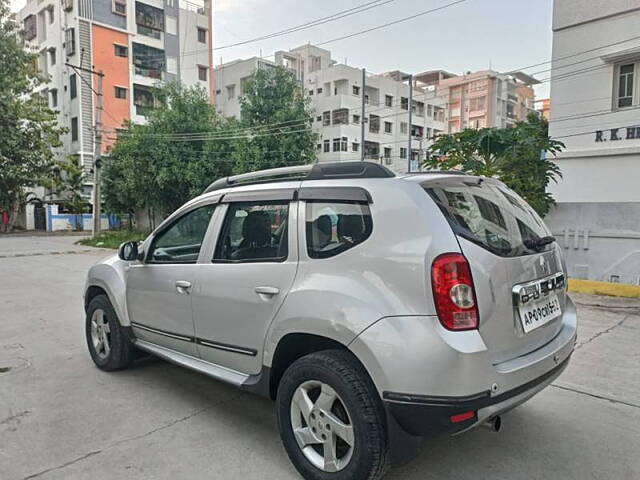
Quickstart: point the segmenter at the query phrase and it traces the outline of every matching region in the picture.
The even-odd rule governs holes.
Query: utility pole
[[[361,109],[361,161],[365,161],[365,96],[366,74],[366,70],[364,67],[362,70],[362,89],[361,96],[362,94]]]
[[[103,107],[102,105],[103,93],[103,81],[104,73],[101,71],[96,71],[92,69],[79,66],[66,62],[65,65],[75,70],[82,81],[86,83],[96,96],[96,107],[94,129],[94,154],[93,177],[94,186],[93,193],[93,223],[92,234],[94,237],[100,234],[101,228],[100,218],[101,214],[100,177],[100,164],[102,131],[102,124],[101,119]],[[98,77],[97,86],[97,91],[93,87],[79,72],[84,72],[89,73]]]
[[[93,236],[95,237],[99,235],[101,231],[101,200],[100,187],[101,181],[100,177],[101,161],[102,122],[101,121],[102,114],[103,84],[103,80],[104,74],[100,70],[97,74],[97,94],[94,132],[95,136],[94,145],[94,169],[93,208]]]
[[[408,117],[408,137],[407,160],[407,172],[411,173],[412,149],[412,118],[413,96],[413,75],[409,73],[409,91],[408,110],[409,108]]]

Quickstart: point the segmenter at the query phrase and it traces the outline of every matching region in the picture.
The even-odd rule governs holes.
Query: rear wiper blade
[[[527,240],[525,243],[526,246],[532,248],[540,248],[552,243],[556,242],[556,238],[552,236],[546,236],[531,240]]]

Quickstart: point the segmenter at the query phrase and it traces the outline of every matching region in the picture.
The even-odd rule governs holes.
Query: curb
[[[57,251],[41,252],[24,253],[6,254],[0,254],[0,258],[6,258],[29,257],[33,256],[54,255],[79,254],[85,253],[98,252],[104,251],[105,252],[112,252],[112,250],[103,249],[99,248],[94,248],[78,250]]]
[[[569,292],[583,293],[587,294],[600,295],[629,298],[640,298],[640,286],[633,285],[590,280],[576,279],[570,278],[568,281],[568,288]]]

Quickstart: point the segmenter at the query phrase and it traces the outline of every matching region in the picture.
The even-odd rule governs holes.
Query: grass
[[[144,232],[133,230],[117,230],[113,231],[107,231],[94,238],[91,237],[80,240],[76,243],[83,245],[104,248],[117,249],[121,243],[129,241],[142,241],[148,234],[148,232]]]

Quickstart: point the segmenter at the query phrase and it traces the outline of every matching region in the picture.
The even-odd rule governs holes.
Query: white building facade
[[[556,158],[564,176],[558,184],[552,184],[550,190],[558,204],[545,220],[565,249],[569,272],[572,277],[635,284],[640,284],[640,127],[638,112],[640,107],[640,39],[637,34],[640,23],[640,0],[556,0],[554,4],[553,27],[553,56],[551,90],[550,135],[565,143],[566,149]]]
[[[318,133],[317,155],[319,162],[358,160],[362,159],[362,149],[366,159],[379,162],[399,173],[417,170],[424,159],[434,136],[445,130],[445,100],[436,97],[434,88],[428,88],[414,80],[411,127],[409,123],[410,86],[407,73],[391,72],[380,75],[366,75],[363,88],[363,75],[361,69],[338,63],[332,60],[330,51],[311,45],[307,45],[285,52],[277,52],[273,62],[257,58],[236,61],[220,65],[215,69],[216,103],[219,113],[225,116],[239,118],[242,87],[258,68],[270,68],[276,65],[282,65],[294,73],[310,101],[314,116],[313,126]],[[361,129],[363,120],[365,125],[363,141]],[[411,148],[409,148],[409,135],[411,131]],[[363,95],[365,105],[363,114]]]

